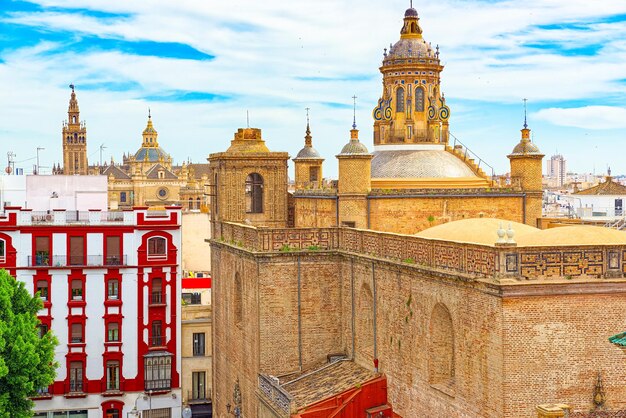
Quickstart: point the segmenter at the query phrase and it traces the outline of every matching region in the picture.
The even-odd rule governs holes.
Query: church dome
[[[317,159],[321,158],[321,156],[317,150],[311,146],[312,147],[306,146],[305,145],[298,153],[296,157],[296,159]]]
[[[344,155],[365,154],[369,154],[369,152],[366,146],[358,141],[351,140],[351,141],[342,148],[340,155]]]
[[[477,176],[468,165],[451,153],[444,150],[394,150],[392,151],[375,151],[372,163],[372,178],[400,179],[403,178],[471,178]]]
[[[512,155],[531,155],[535,154],[538,155],[542,155],[539,149],[536,145],[529,141],[526,142],[522,141],[515,146],[511,154]]]
[[[167,161],[171,157],[163,149],[159,147],[153,148],[142,147],[135,153],[134,157],[135,161],[140,162],[149,162],[154,163],[158,162],[162,159]]]
[[[418,17],[418,13],[417,13],[416,9],[412,8],[410,8],[405,11],[405,17]]]
[[[429,44],[422,38],[402,38],[392,46],[387,56],[387,59],[392,59],[414,57],[434,57],[435,55]]]

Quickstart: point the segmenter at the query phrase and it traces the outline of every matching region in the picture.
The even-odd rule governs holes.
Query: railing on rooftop
[[[258,386],[260,391],[273,405],[286,414],[290,414],[291,408],[292,396],[280,386],[278,379],[262,374],[258,374]]]
[[[491,173],[491,179],[495,181],[496,177],[494,168],[483,160],[475,153],[471,150],[457,138],[451,133],[448,134],[454,139],[453,148],[456,149],[460,149],[464,160],[473,159],[478,169],[482,169],[484,171],[488,171],[484,168],[487,168]]]

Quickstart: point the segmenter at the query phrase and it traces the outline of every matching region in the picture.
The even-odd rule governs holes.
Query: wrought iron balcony
[[[28,256],[28,267],[47,266],[64,268],[70,266],[118,266],[127,265],[127,255],[113,256],[93,255],[79,256],[55,255],[51,256],[47,253],[42,253],[32,256]]]

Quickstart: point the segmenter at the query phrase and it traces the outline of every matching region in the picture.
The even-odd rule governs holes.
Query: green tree
[[[37,389],[46,387],[54,381],[56,365],[54,358],[54,349],[58,342],[51,332],[47,332],[41,339],[37,326],[39,322],[37,314],[42,307],[42,302],[38,296],[32,297],[25,288],[23,283],[16,280],[4,270],[0,270],[0,418],[15,418],[32,417],[33,402],[27,397],[34,395]]]

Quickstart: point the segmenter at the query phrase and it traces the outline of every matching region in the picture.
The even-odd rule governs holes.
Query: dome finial
[[[312,139],[311,135],[310,126],[309,114],[310,108],[307,107],[306,109],[305,107],[307,119],[306,133],[305,138],[305,147],[312,147]]]
[[[353,123],[352,128],[355,129],[356,129],[357,125],[356,124],[356,102],[357,96],[355,95],[351,98],[353,98]]]
[[[151,110],[149,106],[148,111],[149,115],[148,116],[150,120],[151,118]]]
[[[524,105],[524,129],[526,129],[528,128],[527,119],[527,103],[528,99],[526,98],[523,99]]]

